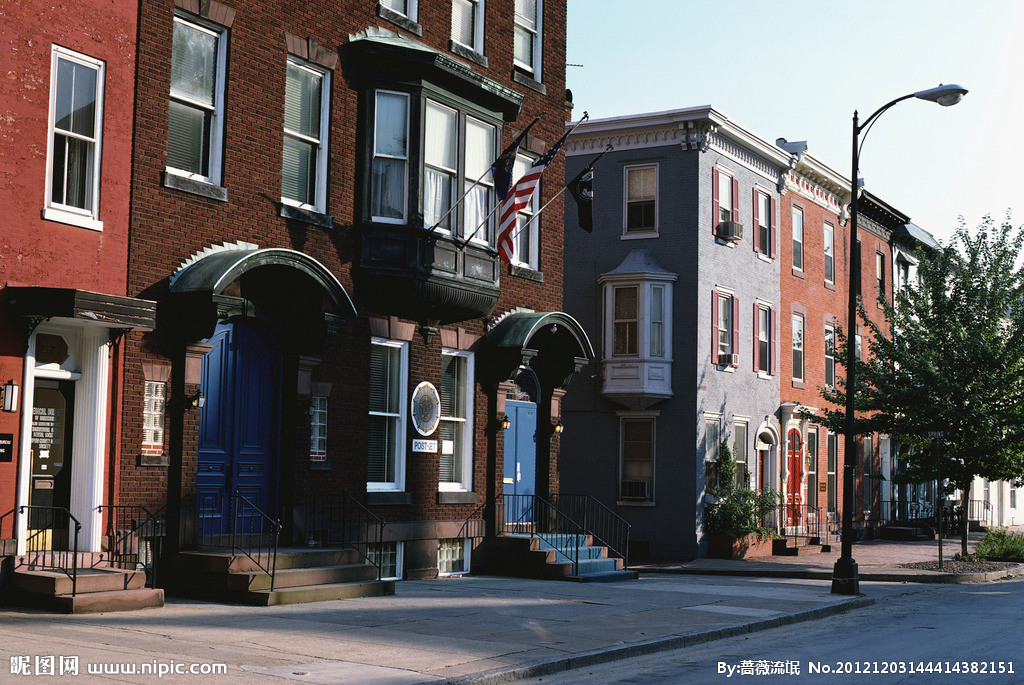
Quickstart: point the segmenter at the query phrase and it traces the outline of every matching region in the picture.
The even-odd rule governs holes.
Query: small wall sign
[[[0,433],[0,462],[13,462],[13,433]]]
[[[426,440],[414,439],[412,442],[412,446],[413,452],[422,453],[436,453],[438,444],[436,440]]]
[[[439,422],[439,395],[435,387],[430,382],[421,382],[414,390],[411,402],[411,411],[414,428],[423,436],[429,436],[436,430]],[[436,444],[433,450],[436,451]]]

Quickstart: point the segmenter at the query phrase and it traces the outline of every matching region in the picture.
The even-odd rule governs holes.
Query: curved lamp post
[[[856,465],[855,406],[855,394],[856,350],[855,339],[858,295],[861,275],[859,245],[857,238],[857,216],[859,157],[863,142],[859,140],[863,131],[866,140],[867,132],[880,115],[899,102],[913,98],[934,102],[943,106],[955,105],[967,94],[967,90],[955,84],[943,85],[901,96],[884,105],[867,118],[863,124],[859,124],[857,110],[853,116],[851,194],[850,207],[850,257],[846,373],[845,440],[841,557],[834,564],[832,594],[859,594],[859,580],[857,564],[852,556],[853,530],[853,515],[855,487],[854,478]]]

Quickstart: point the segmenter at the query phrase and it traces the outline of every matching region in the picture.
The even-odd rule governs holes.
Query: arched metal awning
[[[542,384],[551,387],[564,386],[572,376],[595,357],[593,348],[584,330],[574,318],[562,312],[516,312],[506,316],[484,337],[489,375],[496,379],[512,378],[521,365],[528,365],[533,368]]]
[[[357,311],[346,290],[327,267],[307,254],[292,249],[224,246],[207,250],[196,255],[171,276],[168,303],[169,323],[181,339],[192,340],[207,337],[219,320],[238,315],[255,316],[271,322],[287,337],[297,338],[334,328],[338,321],[355,318]]]

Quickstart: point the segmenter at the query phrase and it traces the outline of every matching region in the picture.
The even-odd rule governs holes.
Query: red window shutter
[[[718,232],[719,215],[720,211],[719,194],[719,172],[717,168],[714,168],[712,178],[712,209],[713,213],[712,222],[712,231],[713,235],[717,236]]]
[[[718,313],[719,299],[718,292],[713,289],[712,294],[711,321],[711,360],[713,364],[718,364]]]
[[[753,351],[752,355],[753,365],[753,370],[756,374],[759,370],[759,365],[760,361],[759,354],[759,306],[756,301],[753,304],[753,324],[752,328],[753,332]]]
[[[732,324],[731,347],[731,351],[738,359],[739,345],[739,303],[738,298],[734,295],[730,298],[732,305]],[[733,362],[732,367],[738,367],[738,362]]]
[[[751,229],[749,233],[752,238],[753,251],[759,252],[759,191],[755,187],[752,194],[753,218]]]
[[[778,337],[778,318],[775,308],[769,308],[769,344],[770,352],[769,375],[777,375],[777,369],[778,359],[777,355]]]
[[[778,222],[778,216],[776,199],[773,196],[770,200],[770,211],[771,215],[769,224],[770,228],[769,240],[770,250],[770,258],[774,259],[776,256],[776,245],[778,238],[778,232],[777,228]]]
[[[739,210],[739,182],[737,178],[733,177],[732,182],[732,190],[731,194],[732,202],[732,220],[738,223],[740,219]]]

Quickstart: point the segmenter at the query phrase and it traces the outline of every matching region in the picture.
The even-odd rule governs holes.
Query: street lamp
[[[851,193],[850,206],[850,254],[846,374],[845,439],[841,555],[834,565],[832,588],[831,593],[848,595],[859,594],[859,580],[857,564],[852,557],[855,460],[856,443],[854,414],[855,404],[856,347],[854,343],[857,318],[857,296],[861,278],[859,244],[857,240],[857,208],[859,185],[859,155],[864,142],[859,140],[863,131],[866,140],[867,132],[880,115],[899,102],[912,98],[934,102],[943,106],[955,105],[967,94],[967,90],[955,84],[939,86],[905,95],[891,101],[877,110],[860,125],[857,110],[853,116]]]

